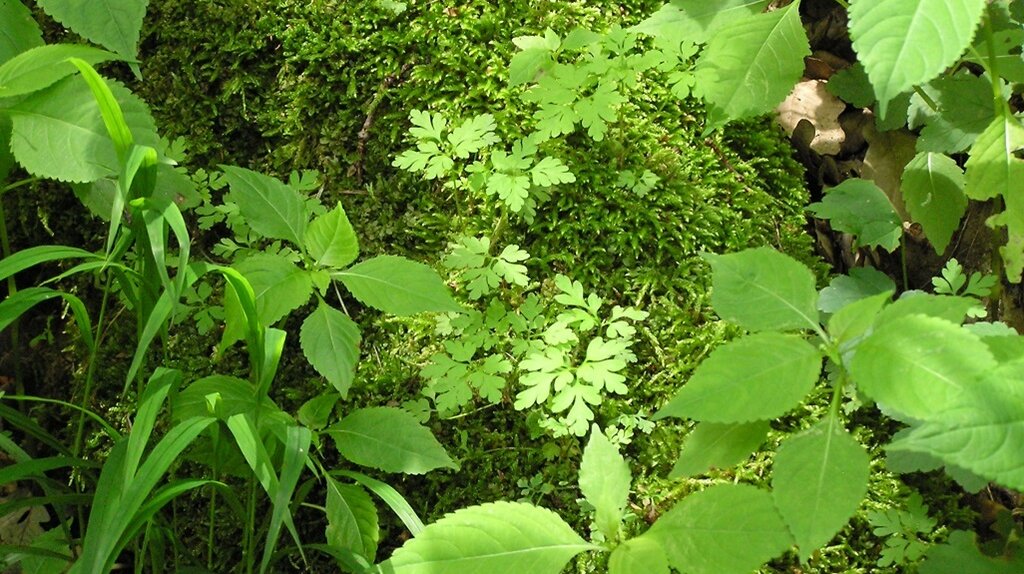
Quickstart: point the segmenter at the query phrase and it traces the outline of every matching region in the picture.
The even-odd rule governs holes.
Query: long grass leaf
[[[46,245],[28,248],[14,253],[0,261],[0,281],[16,273],[42,263],[67,259],[83,259],[104,260],[101,256],[79,248],[55,245]]]
[[[426,527],[422,521],[403,496],[391,486],[361,473],[352,471],[337,471],[330,473],[335,476],[344,476],[352,479],[365,487],[383,500],[403,523],[414,537],[418,535]]]
[[[155,425],[157,417],[168,395],[180,385],[183,377],[181,371],[161,367],[154,372],[147,383],[142,397],[140,398],[136,416],[133,423],[132,431],[128,437],[128,443],[124,468],[124,484],[128,485],[135,475]]]
[[[305,555],[302,549],[302,543],[294,526],[290,512],[290,502],[296,485],[309,456],[308,451],[311,440],[311,432],[307,428],[299,426],[288,426],[286,432],[280,478],[275,492],[271,495],[273,508],[260,568],[261,573],[266,572],[283,523],[287,523],[288,528],[298,546],[300,554],[305,562]]]
[[[95,463],[75,458],[62,456],[25,460],[0,469],[0,484],[7,484],[26,479],[41,476],[46,472],[60,468],[72,468],[82,466],[96,466]]]

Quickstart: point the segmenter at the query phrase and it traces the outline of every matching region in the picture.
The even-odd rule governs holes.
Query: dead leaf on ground
[[[839,116],[846,109],[846,104],[827,91],[825,82],[817,80],[806,80],[797,84],[785,101],[777,109],[777,120],[790,137],[802,119],[808,121],[815,127],[815,134],[809,148],[822,155],[835,155],[839,153],[846,136],[839,122]]]

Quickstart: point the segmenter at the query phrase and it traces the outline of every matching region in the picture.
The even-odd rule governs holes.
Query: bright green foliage
[[[316,310],[306,318],[300,331],[300,341],[303,352],[310,364],[343,396],[347,395],[353,381],[359,353],[360,333],[358,326],[345,314],[321,301]]]
[[[43,45],[42,34],[30,11],[18,0],[0,0],[0,22],[5,22],[4,33],[0,35],[0,65],[16,55],[32,48]]]
[[[817,294],[813,275],[806,267],[792,259],[769,248],[756,248],[733,254],[723,255],[705,255],[713,270],[712,303],[719,316],[750,330],[783,330],[816,328],[818,324],[816,304]]]
[[[11,149],[18,162],[28,171],[37,176],[72,182],[90,182],[118,173],[118,158],[94,97],[84,82],[78,77],[68,77],[9,108],[13,125]],[[160,148],[153,121],[145,104],[121,85],[108,81],[137,143]]]
[[[928,536],[936,526],[936,520],[928,516],[927,510],[924,506],[920,495],[915,492],[906,500],[906,510],[894,509],[868,512],[866,518],[873,528],[872,532],[876,536],[885,538],[885,546],[877,563],[881,567],[892,565],[904,565],[918,561],[929,547],[919,536]]]
[[[883,117],[889,102],[915,85],[923,84],[931,80],[956,61],[970,44],[986,4],[984,0],[893,0],[878,2],[861,0],[852,2],[849,10],[850,30],[854,48],[872,83]]]
[[[1015,574],[1024,568],[1024,558],[1019,554],[996,558],[983,554],[979,549],[976,543],[974,534],[958,530],[951,533],[946,544],[937,545],[929,549],[924,562],[919,569],[920,574],[960,574],[966,572],[974,574]]]
[[[355,463],[389,472],[400,472],[410,474],[420,474],[442,467],[457,469],[458,465],[453,462],[428,429],[420,425],[412,415],[400,409],[384,407],[360,408],[348,414],[326,431],[334,440],[339,452],[347,459]]]
[[[88,40],[104,46],[131,61],[136,58],[141,28],[149,0],[92,0],[85,2],[76,0],[38,0],[39,5],[49,16]]]
[[[961,403],[967,390],[975,385],[975,378],[996,366],[995,360],[984,343],[976,336],[945,320],[917,315],[909,315],[897,321],[890,320],[878,327],[859,344],[849,366],[851,376],[860,389],[888,410],[905,417],[927,420],[947,416],[950,409]]]
[[[697,91],[710,108],[707,130],[719,127],[731,120],[742,119],[769,112],[783,100],[802,73],[804,67],[803,58],[811,53],[800,19],[798,1],[784,8],[764,14],[757,14],[729,22],[718,29],[699,58],[696,70],[698,77]]]
[[[800,403],[817,382],[822,360],[820,351],[798,336],[773,333],[761,333],[748,336],[719,347],[702,363],[675,397],[656,414],[656,418],[671,416],[720,423],[745,423],[779,417]]]
[[[272,325],[308,301],[313,292],[313,282],[309,273],[297,266],[286,257],[264,253],[259,253],[235,263],[234,268],[244,275],[251,285],[256,296],[257,308],[260,323],[265,326]]]
[[[703,2],[699,0],[675,0],[665,5],[653,15],[634,27],[633,31],[639,32],[658,37],[664,36],[685,39],[698,44],[706,43],[722,26],[757,14],[768,4],[767,0],[726,0],[714,3]]]
[[[627,541],[617,546],[610,556],[608,570],[609,574],[632,574],[638,572],[649,574],[670,574],[668,558],[658,542],[650,538],[638,537]]]
[[[954,153],[966,150],[994,119],[994,113],[992,87],[986,79],[969,74],[963,74],[950,77],[939,77],[920,88],[939,108],[935,111],[916,93],[911,99],[909,127],[913,129],[923,126],[916,148],[921,152]]]
[[[616,448],[601,431],[599,427],[594,424],[580,464],[579,477],[579,488],[586,501],[595,508],[595,525],[607,541],[614,541],[617,537],[623,515],[628,499],[632,477],[627,464]]]
[[[490,239],[485,236],[480,238],[464,237],[456,244],[451,245],[452,252],[444,259],[445,268],[462,269],[461,278],[467,285],[469,299],[475,300],[494,292],[504,282],[510,285],[526,286],[529,281],[526,266],[521,264],[529,258],[529,254],[514,244],[508,245],[495,257],[490,256]]]
[[[819,309],[826,313],[834,313],[853,302],[871,296],[886,292],[895,290],[895,285],[892,279],[883,273],[872,267],[852,268],[847,275],[839,275],[832,279],[829,285],[821,290],[818,302]]]
[[[964,174],[953,159],[941,153],[921,152],[905,168],[902,178],[901,190],[907,207],[915,221],[919,222],[939,255],[944,252],[967,207],[967,198],[964,193],[965,181]]]
[[[874,183],[868,180],[855,178],[846,180],[837,186],[829,190],[821,202],[809,205],[807,209],[820,218],[829,220],[834,229],[854,234],[857,238],[858,244],[866,247],[879,246],[892,253],[899,245],[902,232],[902,226],[899,216],[882,190]]]
[[[365,304],[385,312],[397,315],[408,315],[430,311],[444,312],[451,311],[458,312],[462,309],[457,305],[436,273],[426,265],[396,256],[379,256],[332,274],[345,285],[356,298]]]
[[[830,78],[827,84],[827,89],[834,95],[846,102],[860,108],[866,108],[872,105],[876,100],[872,86],[861,63],[856,63],[839,71]]]
[[[982,298],[989,296],[997,282],[996,277],[978,272],[971,273],[969,276],[963,273],[963,268],[955,258],[951,258],[941,272],[941,277],[935,277],[932,281],[935,293],[954,296],[961,295]]]
[[[749,423],[729,424],[706,422],[700,422],[686,437],[681,454],[668,477],[677,478],[698,475],[712,468],[727,468],[735,465],[747,458],[765,441],[770,427],[767,421],[762,420]]]
[[[939,416],[934,415],[915,428],[906,436],[894,442],[889,448],[926,453],[1015,489],[1024,488],[1024,467],[1021,463],[1021,453],[1017,447],[1024,438],[1024,372],[1020,360],[1006,363],[977,378],[960,396],[954,407]]]
[[[43,89],[68,76],[78,73],[78,69],[67,59],[78,58],[92,65],[117,59],[116,55],[106,51],[86,46],[71,44],[48,44],[25,51],[5,62],[0,67],[0,98],[19,96]]]
[[[449,174],[455,165],[456,158],[464,160],[501,140],[494,134],[495,126],[494,117],[489,114],[483,114],[466,120],[449,132],[447,120],[442,114],[413,110],[410,114],[410,119],[414,127],[410,129],[410,134],[417,139],[417,149],[404,152],[395,159],[393,166],[410,171],[422,171],[427,179],[437,179]]]
[[[301,197],[293,188],[274,178],[243,168],[232,166],[222,166],[223,173],[231,188],[231,192],[237,199],[241,214],[252,229],[266,238],[287,240],[296,245],[302,245],[308,220],[308,215]]]
[[[801,559],[806,561],[814,550],[828,542],[847,523],[859,506],[867,491],[870,458],[864,447],[843,428],[836,416],[830,416],[809,429],[788,439],[780,445],[775,457],[773,468],[772,492],[775,504],[796,540]]]
[[[326,512],[328,523],[326,530],[327,543],[333,547],[348,550],[372,562],[375,556],[380,536],[377,511],[373,502],[366,490],[357,484],[347,484],[341,483],[327,475],[325,478],[327,487]]]
[[[732,485],[717,485],[687,497],[658,519],[652,528],[639,538],[652,539],[661,545],[668,557],[670,565],[680,571],[698,574],[747,574],[765,562],[782,554],[792,543],[792,538],[767,492],[748,485],[736,484]]]
[[[429,526],[395,552],[390,559],[378,566],[378,572],[385,574],[430,574],[440,572],[458,572],[468,574],[492,574],[504,572],[520,572],[525,568],[535,574],[559,574],[572,557],[582,552],[602,548],[587,543],[581,538],[553,512],[523,503],[498,502],[462,509]]]
[[[966,164],[966,195],[972,199],[982,200],[1000,196],[1004,199],[1006,211],[993,217],[989,223],[998,227],[1006,226],[1008,236],[1007,244],[999,248],[1006,266],[1006,275],[1012,282],[1019,282],[1024,268],[1024,250],[1019,249],[1024,243],[1024,203],[1015,187],[1024,175],[1024,161],[1016,157],[1016,152],[1024,147],[1024,127],[1017,118],[1004,113],[996,118],[976,140],[970,151],[970,157]]]
[[[355,232],[340,202],[333,210],[313,220],[305,232],[304,243],[308,253],[316,265],[334,268],[343,268],[351,264],[359,257],[359,247]]]

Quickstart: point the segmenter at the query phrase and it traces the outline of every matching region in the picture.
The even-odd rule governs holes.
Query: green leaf
[[[792,543],[792,539],[769,494],[755,487],[743,484],[714,485],[687,497],[662,516],[643,537],[653,539],[661,545],[668,557],[671,566],[689,574],[747,574],[773,558],[782,554]]]
[[[895,302],[884,309],[877,317],[877,325],[899,321],[908,316],[918,314],[941,319],[958,324],[962,323],[968,312],[979,303],[976,299],[968,297],[932,295],[917,291],[910,291],[905,293]]]
[[[17,55],[0,66],[0,98],[19,96],[43,89],[66,77],[77,73],[78,69],[68,61],[72,56],[92,64],[119,59],[115,54],[92,47],[72,44],[50,44],[31,49]]]
[[[883,116],[888,102],[914,86],[928,82],[952,65],[970,44],[985,7],[985,0],[888,0],[881,2],[860,1],[851,3],[849,10],[849,29],[854,49],[872,82]]]
[[[300,424],[315,430],[319,430],[327,426],[336,405],[341,397],[340,393],[332,392],[328,392],[323,394],[315,396],[304,403],[297,412],[296,417]]]
[[[403,496],[390,485],[358,472],[348,471],[338,471],[332,474],[351,478],[380,498],[400,520],[412,536],[418,536],[425,528],[423,523]]]
[[[681,455],[669,474],[670,479],[694,476],[701,474],[712,468],[729,468],[743,461],[765,441],[771,425],[766,421],[756,421],[751,423],[737,424],[728,424],[701,422],[686,436]]]
[[[352,551],[370,561],[374,560],[380,536],[377,511],[370,496],[361,486],[340,483],[329,476],[325,476],[327,484],[326,512],[328,523],[326,530],[327,543],[334,547]]]
[[[965,181],[964,174],[953,159],[945,155],[922,151],[905,168],[902,176],[901,191],[907,207],[914,220],[920,223],[938,254],[943,254],[967,209],[967,198],[964,193]]]
[[[44,44],[41,30],[32,15],[31,11],[18,0],[0,0],[0,22],[4,22],[4,29],[0,37],[0,65],[18,54]]]
[[[115,147],[108,133],[95,98],[86,83],[79,77],[68,77],[22,101],[10,108],[13,126],[11,149],[20,164],[33,175],[69,182],[90,182],[120,173],[120,164]],[[119,105],[136,144],[161,149],[161,144],[153,120],[145,103],[117,82],[106,81]]]
[[[928,420],[947,416],[947,411],[963,401],[965,392],[980,374],[996,366],[995,360],[985,344],[977,337],[955,324],[941,319],[919,315],[908,315],[897,321],[885,322],[859,344],[849,365],[850,374],[859,389],[886,408],[915,419]]]
[[[820,218],[829,220],[833,229],[856,235],[858,244],[866,247],[879,246],[892,253],[899,245],[902,232],[902,224],[899,216],[883,191],[873,181],[857,178],[846,180],[828,191],[822,202],[813,203],[806,208]]]
[[[529,176],[521,174],[510,174],[499,172],[491,175],[487,180],[487,194],[496,195],[508,206],[511,211],[518,213],[523,209],[529,196],[530,184]]]
[[[845,351],[847,344],[853,342],[871,328],[880,312],[891,300],[895,289],[891,289],[885,292],[859,299],[845,306],[834,314],[830,319],[828,325],[828,331],[833,340],[839,343],[841,349]]]
[[[875,102],[875,94],[862,64],[856,63],[839,71],[828,79],[827,86],[828,91],[845,102],[859,108],[867,108]]]
[[[957,530],[950,533],[947,543],[935,545],[929,548],[919,569],[920,574],[1018,574],[1024,567],[1024,556],[1020,555],[1010,558],[994,558],[982,553],[976,543],[974,533]]]
[[[817,382],[821,368],[821,352],[799,336],[774,333],[761,333],[746,336],[717,348],[697,369],[673,399],[655,414],[655,420],[669,416],[721,423],[740,423],[777,418],[799,404]]]
[[[342,268],[350,264],[358,258],[359,252],[358,241],[354,230],[340,202],[335,209],[313,220],[305,232],[304,245],[306,250],[319,266]]]
[[[912,96],[909,112],[911,130],[924,126],[917,141],[917,149],[922,152],[955,153],[967,149],[992,122],[995,114],[991,84],[988,79],[968,73],[950,77],[941,77],[920,88],[939,109],[934,111],[917,92]]]
[[[702,96],[709,107],[707,130],[714,129],[728,122],[770,112],[788,95],[804,70],[803,58],[810,55],[810,48],[801,23],[798,2],[769,13],[757,14],[733,21],[720,27],[711,39],[699,58],[696,70],[707,79],[699,87]]]
[[[81,36],[93,42],[104,46],[130,60],[136,59],[140,33],[147,6],[149,0],[92,0],[85,2],[78,0],[38,0],[39,6],[54,19]]]
[[[79,328],[79,335],[86,344],[88,348],[92,349],[94,345],[91,322],[84,304],[79,298],[72,294],[43,287],[31,287],[22,289],[0,301],[0,331],[4,330],[24,313],[36,305],[54,298],[63,298],[72,311]]]
[[[971,199],[986,200],[1001,194],[1004,198],[1011,196],[1017,183],[1024,174],[1024,162],[1015,156],[1015,152],[1024,147],[1024,126],[1013,116],[998,116],[976,140],[970,151],[970,156],[966,164],[966,193]]]
[[[346,396],[352,384],[359,355],[360,333],[358,326],[344,313],[333,308],[321,299],[318,308],[304,320],[300,333],[300,341],[303,352],[310,363],[342,396]]]
[[[250,283],[256,298],[258,320],[260,324],[266,327],[275,323],[299,307],[307,303],[313,291],[313,285],[309,273],[299,268],[287,259],[281,256],[264,253],[258,253],[234,264],[233,268],[242,274]]]
[[[389,472],[399,472],[409,474],[421,474],[442,467],[458,469],[458,465],[453,462],[428,429],[417,422],[415,416],[401,409],[384,407],[373,407],[355,410],[327,430],[334,439],[339,452],[346,458],[354,463]]]
[[[925,453],[1016,490],[1024,489],[1024,455],[1019,447],[1024,439],[1024,362],[1016,361],[1002,365],[974,381],[954,407],[916,427],[907,435],[892,442],[887,448],[893,451],[908,451]]]
[[[466,120],[461,124],[453,129],[447,138],[451,146],[452,152],[457,158],[468,159],[470,154],[478,152],[483,149],[500,141],[494,132],[496,126],[494,117],[490,114],[482,114]]]
[[[608,541],[617,539],[629,493],[631,482],[631,474],[627,464],[617,449],[608,439],[597,425],[593,425],[588,443],[584,450],[579,473],[579,488],[584,497],[596,510],[595,523]]]
[[[657,37],[677,38],[699,44],[705,43],[723,25],[760,13],[767,4],[768,0],[719,0],[713,3],[702,0],[674,0],[664,5],[651,16],[639,24],[631,28],[632,32],[641,33]]]
[[[821,290],[818,302],[818,306],[821,311],[827,313],[835,313],[853,302],[882,293],[895,291],[895,283],[889,276],[872,267],[856,267],[849,270],[849,275],[839,275],[833,278],[829,285]]]
[[[27,248],[16,252],[7,257],[0,259],[0,280],[6,279],[14,274],[42,263],[67,259],[83,259],[93,262],[102,261],[103,257],[94,253],[75,247],[55,245],[44,245]]]
[[[769,330],[813,329],[818,327],[817,295],[814,276],[807,267],[788,256],[766,247],[760,247],[733,254],[722,255],[704,254],[713,269],[711,302],[720,317],[752,331]]]
[[[241,167],[221,165],[221,168],[242,215],[253,230],[267,238],[288,240],[297,246],[302,246],[308,220],[308,216],[303,199],[293,188],[274,178]]]
[[[853,516],[867,492],[870,458],[864,447],[845,430],[836,416],[830,416],[811,428],[784,441],[779,447],[774,460],[772,488],[775,504],[797,542],[801,561],[806,562],[812,553],[833,538]]]
[[[641,535],[641,536],[628,540],[615,548],[609,559],[608,574],[634,574],[638,573],[651,574],[670,574],[668,559],[665,552],[655,540]]]
[[[551,157],[545,157],[532,167],[530,171],[534,186],[547,187],[564,183],[571,183],[576,181],[575,176],[561,160]]]
[[[379,566],[380,571],[390,574],[434,574],[444,572],[467,574],[480,574],[528,571],[532,574],[559,574],[572,557],[584,551],[602,549],[583,540],[553,512],[523,503],[497,502],[462,509],[447,515],[396,550],[391,558]]]
[[[553,61],[551,49],[543,48],[530,48],[517,52],[512,58],[509,65],[509,86],[512,87],[532,82],[540,70]]]
[[[378,256],[355,265],[333,275],[343,282],[352,294],[361,302],[379,310],[396,315],[409,315],[425,312],[462,312],[461,308],[454,300],[438,274],[426,265],[396,256]]]

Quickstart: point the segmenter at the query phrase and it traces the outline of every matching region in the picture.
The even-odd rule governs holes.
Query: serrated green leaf
[[[336,268],[342,268],[350,264],[358,258],[359,252],[358,240],[354,230],[340,202],[335,209],[314,219],[305,231],[304,242],[305,249],[315,261],[317,265]]]
[[[905,450],[929,454],[947,463],[963,468],[1013,489],[1024,489],[1024,455],[1019,447],[1024,439],[1024,361],[1015,361],[995,368],[973,382],[952,408],[912,429],[907,435],[892,442],[887,448],[894,451]]]
[[[295,246],[301,246],[305,235],[308,217],[303,199],[296,191],[279,180],[245,168],[222,165],[221,167],[242,215],[253,230],[267,238],[290,240]]]
[[[982,553],[975,541],[975,533],[957,530],[951,533],[946,543],[935,545],[929,548],[919,569],[920,574],[961,574],[969,572],[971,574],[1018,574],[1024,567],[1024,558],[1020,554],[1011,558],[994,558]]]
[[[879,246],[892,253],[899,245],[902,232],[902,224],[900,218],[885,193],[872,181],[853,177],[829,190],[821,202],[811,204],[806,208],[820,218],[829,220],[834,230],[855,234],[859,245],[868,247]]]
[[[90,89],[81,78],[73,76],[64,79],[11,107],[12,129],[11,150],[20,164],[33,175],[70,182],[91,182],[120,172],[118,157],[100,113],[98,105]],[[107,80],[108,84],[122,110],[136,144],[161,149],[161,144],[154,122],[145,103],[117,82]]]
[[[775,504],[797,542],[801,561],[805,562],[813,552],[833,538],[855,513],[867,491],[870,458],[864,447],[843,428],[836,417],[830,416],[811,428],[786,440],[779,446],[773,467],[772,493]]]
[[[545,157],[538,162],[531,168],[530,172],[534,185],[545,187],[565,183],[571,183],[576,181],[575,176],[561,160],[551,157]]]
[[[665,5],[651,16],[639,24],[631,28],[632,32],[641,33],[657,37],[664,37],[684,39],[697,44],[705,43],[721,26],[761,12],[768,3],[768,0],[720,0],[712,3],[702,0],[675,0]]]
[[[954,232],[958,229],[960,220],[966,211],[967,199],[964,193],[965,181],[963,172],[952,158],[942,154],[923,152],[917,155],[904,169],[900,188],[907,208],[914,220],[920,223],[938,254],[943,254]]]
[[[965,191],[968,197],[978,200],[989,199],[998,195],[1008,198],[1016,192],[1016,186],[1024,175],[1024,162],[1015,156],[1016,152],[1024,147],[1024,127],[1016,118],[1006,115],[1001,115],[994,120],[976,140],[970,151],[970,156],[966,164],[966,184]]]
[[[722,255],[707,254],[703,257],[710,262],[713,271],[712,304],[719,316],[751,331],[770,330],[813,329],[818,327],[817,295],[814,276],[808,268],[790,257],[766,247],[760,247],[732,254]]]
[[[409,315],[425,312],[462,312],[462,308],[456,303],[438,274],[426,265],[396,256],[379,256],[359,263],[333,275],[340,279],[354,296],[363,303],[379,310],[396,315]]]
[[[986,0],[888,0],[883,2],[860,1],[851,3],[849,10],[849,29],[854,49],[872,82],[883,116],[888,102],[914,86],[930,81],[955,62],[970,44],[985,8]]]
[[[532,82],[539,71],[552,61],[552,54],[551,50],[541,47],[526,49],[516,53],[510,61],[509,68],[509,86],[512,87]]]
[[[388,560],[379,566],[380,571],[392,574],[434,574],[445,572],[464,574],[487,574],[528,571],[532,574],[559,574],[572,557],[584,551],[602,549],[583,540],[553,512],[523,503],[495,502],[459,510],[426,527],[419,535],[408,541]]]
[[[352,384],[359,355],[360,333],[358,326],[344,313],[333,308],[321,300],[317,309],[304,320],[300,333],[301,348],[308,361],[342,396],[346,396]]]
[[[452,153],[457,157],[464,159],[486,147],[501,141],[494,133],[496,126],[494,118],[491,114],[481,114],[467,120],[453,129],[448,136],[448,140],[451,145]]]
[[[840,275],[833,278],[829,285],[821,290],[818,302],[819,309],[826,313],[834,313],[854,302],[864,298],[886,292],[895,290],[895,284],[892,279],[880,271],[872,267],[859,267],[850,269],[849,275]]]
[[[14,97],[41,90],[52,85],[65,77],[78,73],[78,69],[68,59],[77,58],[91,64],[120,59],[116,54],[88,46],[71,44],[51,44],[37,47],[21,53],[0,65],[0,98]]]
[[[917,314],[941,319],[958,324],[963,322],[970,309],[978,304],[976,299],[966,297],[931,295],[918,291],[904,292],[899,299],[884,309],[877,317],[876,326],[899,321],[906,317]]]
[[[328,522],[325,535],[328,544],[336,548],[352,551],[372,562],[376,553],[380,535],[376,508],[368,493],[360,485],[339,483],[328,475],[325,479],[327,484],[326,515]]]
[[[917,141],[917,149],[922,152],[955,153],[967,149],[992,122],[995,114],[991,84],[987,79],[971,74],[963,74],[952,77],[935,79],[921,89],[939,109],[934,111],[916,92],[911,98],[909,113],[910,119],[909,128],[914,129],[924,126]]]
[[[287,259],[280,256],[262,253],[258,253],[234,264],[233,268],[242,274],[252,286],[256,299],[258,319],[261,325],[270,326],[307,302],[312,294],[313,286],[309,273],[297,267]]]
[[[399,472],[409,474],[421,474],[439,468],[459,469],[428,429],[417,422],[415,416],[399,408],[381,407],[356,409],[326,431],[334,440],[340,454],[352,462],[388,472]]]
[[[773,558],[782,554],[792,543],[792,539],[769,494],[755,487],[743,484],[715,485],[685,498],[660,518],[643,537],[657,541],[668,556],[670,565],[678,570],[692,574],[747,574]]]
[[[655,420],[669,416],[721,423],[740,423],[777,418],[801,402],[817,381],[821,368],[821,352],[799,336],[774,333],[761,333],[746,336],[717,348],[695,371],[689,380],[669,403],[655,414]]]
[[[136,59],[141,27],[149,0],[91,0],[87,2],[76,0],[38,0],[39,6],[54,19],[81,36],[105,47],[131,60]]]
[[[767,421],[756,421],[751,423],[735,424],[726,424],[701,422],[686,436],[681,455],[669,474],[670,479],[699,475],[712,468],[728,468],[737,464],[750,456],[766,439],[770,426]]]
[[[839,344],[841,349],[845,350],[845,345],[853,341],[868,331],[885,305],[891,301],[894,290],[891,289],[885,292],[859,299],[843,307],[830,318],[828,325],[829,335]]]
[[[336,405],[341,397],[340,393],[333,392],[329,392],[314,397],[305,402],[297,411],[296,418],[300,424],[314,430],[318,430],[324,428],[330,422],[330,418]]]
[[[584,450],[579,473],[579,488],[584,497],[596,510],[595,524],[608,541],[617,539],[618,531],[621,524],[631,485],[631,474],[628,466],[622,456],[597,425],[593,425],[587,445]]]
[[[877,328],[859,344],[849,366],[850,375],[860,390],[886,408],[908,417],[920,420],[930,420],[947,416],[947,412],[964,400],[964,394],[978,376],[996,366],[995,360],[985,344],[977,337],[953,323],[941,319],[919,315],[908,315],[897,321],[886,322]]]
[[[628,540],[615,548],[609,559],[608,574],[635,574],[641,572],[645,574],[670,574],[668,559],[665,552],[655,540],[641,535],[641,536]]]
[[[706,82],[700,85],[701,95],[709,107],[707,130],[715,129],[728,122],[770,112],[785,99],[803,72],[804,66],[803,58],[810,55],[810,47],[799,16],[799,1],[772,12],[752,15],[721,26],[711,39],[699,58],[696,71],[706,76]]]
[[[42,32],[33,17],[31,11],[18,0],[0,0],[0,22],[4,22],[4,30],[0,37],[0,64],[25,51],[43,45]]]

